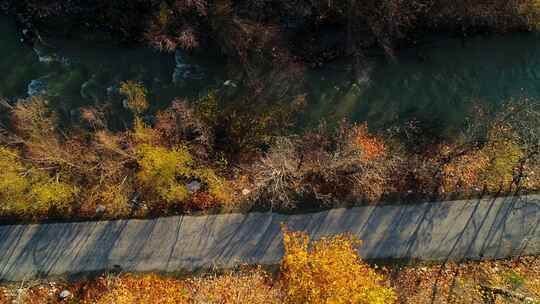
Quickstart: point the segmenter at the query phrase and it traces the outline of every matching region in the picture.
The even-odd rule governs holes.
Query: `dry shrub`
[[[82,300],[82,303],[103,304],[108,304],[112,303],[119,304],[139,304],[156,303],[179,304],[188,303],[188,293],[185,285],[182,281],[170,278],[161,277],[151,274],[138,276],[132,275],[125,275],[115,278],[110,278],[106,285],[107,290],[95,299]]]
[[[385,192],[389,192],[390,188],[388,174],[395,161],[387,155],[387,147],[383,140],[379,137],[369,133],[367,124],[351,126],[344,129],[342,137],[345,141],[345,146],[344,151],[351,151],[344,153],[350,155],[354,158],[349,161],[346,160],[341,166],[345,168],[357,167],[355,172],[351,170],[349,178],[351,185],[351,195],[358,200],[359,198],[369,201],[374,201],[380,199]],[[345,169],[346,171],[351,169]]]
[[[257,92],[253,92],[258,88],[249,88],[249,94],[252,94],[249,99],[245,98],[225,104],[222,110],[217,117],[216,134],[216,148],[223,150],[232,158],[240,159],[245,158],[245,155],[252,155],[260,152],[278,137],[286,136],[294,125],[298,115],[305,105],[305,96],[301,95],[289,96],[290,91],[281,92],[285,96],[276,96],[279,92],[273,92],[270,88]],[[258,100],[258,103],[252,103],[254,99]]]
[[[85,284],[80,289],[80,302],[90,304],[103,304],[107,303],[124,304],[133,304],[172,303],[184,304],[191,303],[209,304],[213,303],[236,304],[252,303],[257,304],[266,304],[282,303],[282,295],[280,289],[273,286],[271,278],[263,271],[259,269],[245,271],[221,275],[196,278],[183,280],[159,276],[154,274],[142,275],[122,275],[117,277],[107,276]]]
[[[362,153],[362,161],[368,161],[379,158],[385,156],[387,149],[384,142],[379,138],[370,134],[369,133],[367,123],[352,127],[351,134],[353,142],[352,144],[357,144]]]
[[[481,150],[475,149],[470,152],[459,156],[451,160],[447,163],[443,165],[442,172],[442,177],[441,190],[443,193],[465,191],[466,192],[472,190],[478,191],[483,189],[482,179],[482,174],[489,165],[489,157]],[[444,155],[446,151],[448,151],[452,148],[445,146],[441,152]]]
[[[198,181],[202,183],[209,196],[198,196],[196,200],[191,200],[191,203],[200,203],[200,206],[191,206],[203,209],[207,206],[217,204],[224,205],[231,202],[231,192],[229,189],[228,182],[218,176],[214,170],[208,167],[202,166],[198,166],[193,157],[187,148],[182,146],[171,149],[158,146],[142,145],[137,148],[139,170],[136,176],[138,184],[144,189],[145,199],[150,202],[159,204],[165,202],[170,206],[173,204],[180,204],[185,206],[192,194],[187,187],[188,182]],[[203,203],[200,199],[204,197],[209,197],[213,200]]]
[[[84,123],[90,127],[95,130],[103,129],[106,128],[107,124],[104,111],[93,107],[86,107],[80,109],[81,119]]]
[[[13,124],[16,128],[19,134],[28,138],[32,138],[47,137],[47,140],[54,133],[57,127],[57,119],[54,113],[51,112],[48,106],[48,102],[40,97],[32,97],[27,100],[20,100],[15,106],[12,111],[13,115]]]
[[[205,304],[245,304],[249,303],[258,304],[272,304],[283,303],[281,290],[273,285],[270,277],[263,271],[259,269],[254,270],[209,277],[198,278],[189,280],[190,292],[191,296],[190,303]]]
[[[392,303],[397,299],[393,290],[384,286],[384,281],[382,276],[378,274],[359,258],[357,251],[359,241],[350,236],[338,235],[331,238],[324,238],[310,243],[309,237],[304,233],[284,231],[284,241],[285,253],[282,263],[281,270],[282,280],[286,291],[287,303],[358,303],[375,304]]]
[[[203,182],[206,188],[206,192],[211,196],[213,200],[221,205],[226,205],[232,202],[232,192],[229,185],[229,182],[217,175],[213,169],[204,167],[195,170],[194,175],[197,179]]]
[[[205,17],[208,13],[208,3],[204,0],[188,0],[186,1],[173,1],[170,3],[162,2],[147,30],[145,31],[144,36],[151,46],[159,50],[169,52],[173,52],[179,47],[189,50],[200,46],[200,33],[198,29],[198,25],[199,21],[197,17]]]
[[[202,156],[208,156],[214,141],[214,136],[212,127],[208,125],[208,122],[215,122],[214,113],[217,112],[216,96],[211,93],[205,99],[200,100],[198,109],[202,111],[197,111],[190,106],[186,100],[174,100],[169,108],[157,114],[157,122],[155,128],[158,131],[163,143],[169,147],[181,144],[185,142],[190,142]]]
[[[273,59],[268,52],[272,50],[280,47],[280,35],[279,26],[260,23],[238,17],[234,12],[233,1],[229,0],[216,0],[210,7],[209,13],[210,19],[210,25],[216,34],[216,39],[222,51],[236,60],[241,63],[247,73],[260,68]]]
[[[489,157],[489,165],[483,174],[483,180],[488,190],[494,192],[502,190],[508,190],[513,186],[515,174],[527,155],[526,146],[528,139],[524,137],[527,128],[536,127],[517,122],[516,119],[524,119],[524,117],[514,117],[516,109],[510,103],[503,106],[502,110],[496,114],[493,120],[488,126],[485,145],[481,150]],[[520,108],[519,103],[516,107]]]
[[[490,113],[481,108],[476,118],[471,120],[467,130],[465,142],[475,148],[460,156],[469,157],[476,157],[475,162],[483,168],[478,173],[478,185],[469,185],[473,187],[485,187],[488,192],[508,191],[523,188],[533,190],[537,187],[533,181],[540,154],[540,129],[538,122],[540,115],[540,109],[538,103],[526,99],[522,100],[512,100],[506,103],[499,109]]]
[[[24,158],[31,160],[36,166],[50,170],[56,170],[71,174],[93,171],[95,156],[91,153],[87,153],[88,143],[81,137],[74,136],[68,137],[59,131],[57,127],[58,122],[55,114],[50,110],[46,101],[41,98],[34,97],[27,100],[20,100],[12,111],[13,121],[17,133],[21,138],[25,145]]]
[[[310,184],[311,190],[318,198],[330,197],[334,199],[358,201],[362,200],[373,201],[379,199],[389,187],[389,171],[395,161],[387,156],[385,143],[378,137],[370,134],[367,130],[367,125],[350,125],[344,122],[339,127],[337,133],[328,135],[319,135],[309,134],[305,139],[306,148],[302,148],[304,158],[303,167],[306,173],[306,178]],[[317,146],[318,142],[327,144]],[[321,141],[324,136],[330,137]]]
[[[535,303],[540,295],[538,287],[540,282],[540,263],[538,257],[518,257],[520,258],[504,260],[456,263],[451,262],[440,265],[391,266],[392,270],[389,277],[398,295],[400,303],[408,304],[437,303]],[[506,295],[493,292],[498,288],[509,291]],[[511,294],[518,295],[528,298],[533,301],[513,297]]]
[[[300,140],[293,140],[289,138],[278,138],[268,153],[256,164],[252,168],[258,190],[255,196],[262,201],[270,201],[275,206],[283,208],[294,208],[296,200],[304,196],[312,196],[320,202],[329,204],[339,201],[375,201],[381,198],[390,187],[389,169],[394,165],[395,161],[386,155],[387,148],[385,144],[380,138],[370,134],[367,130],[367,125],[350,125],[343,123],[339,128],[337,133],[329,132],[323,127],[316,131],[306,133]]]
[[[295,144],[292,140],[284,138],[279,138],[276,143],[264,157],[252,169],[255,175],[255,181],[257,188],[256,198],[263,201],[267,200],[274,206],[281,208],[292,208],[297,197],[302,191],[302,173],[300,169],[301,162],[296,150]]]
[[[12,298],[11,297],[8,293],[8,290],[6,288],[0,287],[0,303],[4,304],[5,303],[10,303],[12,302]]]

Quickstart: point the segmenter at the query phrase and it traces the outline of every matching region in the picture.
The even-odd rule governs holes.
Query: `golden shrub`
[[[393,290],[383,285],[383,277],[379,275],[365,263],[361,261],[356,251],[359,241],[350,236],[340,235],[330,238],[325,238],[310,243],[309,237],[304,233],[284,231],[284,241],[285,253],[282,263],[281,270],[288,303],[358,303],[375,304],[392,303],[397,299]]]
[[[17,212],[24,208],[26,203],[25,195],[30,186],[30,182],[22,175],[26,171],[22,164],[19,160],[16,152],[0,146],[0,213],[8,212],[6,213]]]
[[[483,174],[486,187],[491,191],[495,191],[504,190],[512,184],[514,176],[514,170],[518,167],[521,160],[524,155],[523,149],[517,144],[511,141],[498,141],[493,143],[484,149],[485,153],[489,156],[491,161],[490,164]]]
[[[50,209],[63,210],[69,210],[72,202],[73,202],[78,191],[77,187],[71,185],[58,180],[59,179],[52,179],[46,174],[31,168],[25,168],[19,159],[17,152],[11,150],[6,148],[0,147],[0,213],[23,215],[37,215],[46,214]]]
[[[135,143],[139,145],[144,144],[157,144],[159,140],[159,133],[154,129],[148,126],[143,122],[141,118],[136,117],[134,121],[133,129],[132,134],[132,138]]]
[[[188,295],[184,284],[180,281],[175,279],[159,277],[153,274],[140,276],[130,275],[123,276],[113,279],[109,290],[105,291],[98,299],[84,300],[81,303],[104,304],[150,304],[154,303],[167,304],[176,304],[187,303]]]
[[[95,195],[94,200],[105,207],[108,213],[116,215],[122,214],[126,214],[129,210],[129,197],[131,190],[132,192],[131,185],[127,183],[129,182],[123,181],[119,183],[109,183],[102,185],[98,185],[94,191]]]
[[[80,302],[87,304],[152,304],[156,303],[163,304],[204,304],[266,304],[282,303],[281,291],[272,285],[271,280],[265,272],[257,270],[214,276],[203,277],[184,280],[164,277],[153,274],[145,275],[124,275],[117,277],[100,278],[96,284],[86,287]]]
[[[174,149],[147,145],[142,145],[136,150],[139,157],[138,161],[140,168],[137,177],[138,182],[145,188],[157,194],[168,203],[181,202],[185,200],[189,194],[185,185],[181,179],[189,178],[192,174],[193,159],[191,155],[185,147],[178,147]]]
[[[34,214],[42,214],[53,208],[57,210],[69,210],[73,201],[74,201],[76,195],[79,191],[78,188],[62,182],[51,180],[47,181],[43,181],[32,185],[31,192],[30,194],[33,199],[32,209]]]
[[[219,203],[224,204],[230,203],[232,200],[232,191],[229,186],[227,181],[217,175],[213,169],[209,168],[201,168],[203,169],[196,170],[195,174],[202,182],[206,184],[208,192],[212,197],[214,199],[218,201]]]
[[[133,81],[127,81],[121,83],[120,88],[120,93],[124,95],[127,99],[127,107],[136,114],[140,114],[147,110],[149,106],[146,96],[147,96],[147,91],[145,87],[141,83]]]

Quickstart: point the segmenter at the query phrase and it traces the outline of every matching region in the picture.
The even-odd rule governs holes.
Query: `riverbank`
[[[116,1],[112,3],[100,0],[84,1],[55,1],[44,3],[34,0],[13,1],[3,0],[0,5],[5,11],[17,17],[23,38],[30,43],[40,40],[40,32],[72,36],[78,32],[99,31],[110,34],[112,40],[127,43],[146,43],[160,50],[173,51],[177,48],[190,50],[212,46],[218,48],[232,60],[252,67],[268,60],[274,64],[301,60],[316,66],[324,62],[345,56],[362,56],[363,49],[376,47],[391,58],[402,45],[413,45],[422,40],[431,33],[448,32],[464,37],[474,33],[489,32],[529,31],[535,29],[539,20],[539,10],[535,1],[493,1],[486,3],[464,0],[450,4],[445,1],[433,1],[419,0],[408,2],[388,0],[361,5],[354,0],[338,2],[291,1],[254,3],[240,0],[194,1],[183,1],[171,3],[164,1]]]
[[[8,105],[8,126],[0,136],[0,172],[3,182],[0,186],[0,215],[8,221],[132,218],[154,217],[197,212],[220,213],[271,210],[287,213],[299,213],[339,206],[376,205],[380,202],[429,201],[462,198],[479,198],[507,193],[533,193],[540,188],[537,120],[540,113],[537,103],[526,100],[507,103],[503,108],[484,115],[473,113],[465,135],[453,141],[434,140],[429,135],[429,126],[420,126],[413,123],[377,134],[369,131],[367,124],[340,123],[337,127],[321,126],[296,135],[290,131],[297,108],[304,106],[300,96],[292,104],[287,101],[267,107],[247,107],[249,99],[234,104],[214,91],[193,103],[175,99],[167,110],[156,112],[152,122],[143,114],[149,105],[146,88],[140,83],[129,81],[121,84],[120,88],[132,125],[124,130],[113,131],[108,122],[118,117],[110,108],[89,107],[80,109],[80,120],[68,128],[63,126],[50,102],[41,96],[19,101],[14,106]]]

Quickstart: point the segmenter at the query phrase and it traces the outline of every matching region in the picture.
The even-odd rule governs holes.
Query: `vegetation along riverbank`
[[[134,45],[144,44],[164,52],[182,51],[189,54],[201,49],[216,49],[227,68],[224,86],[201,89],[196,96],[181,95],[171,98],[152,90],[153,83],[139,79],[116,79],[116,86],[107,87],[108,96],[87,93],[100,79],[95,75],[72,91],[91,101],[76,105],[63,95],[31,90],[32,96],[3,96],[0,115],[0,213],[2,217],[23,219],[143,217],[200,211],[297,210],[393,201],[444,199],[536,191],[540,188],[539,129],[540,110],[536,99],[521,95],[509,95],[496,105],[468,98],[466,109],[459,113],[463,123],[451,125],[452,132],[439,132],[427,113],[374,128],[362,120],[350,121],[325,117],[308,127],[303,124],[305,110],[311,108],[313,96],[306,86],[306,71],[338,58],[347,58],[354,83],[349,86],[362,90],[364,72],[370,69],[365,60],[369,52],[379,53],[391,63],[403,48],[423,43],[435,34],[448,34],[465,38],[474,34],[535,31],[539,21],[539,4],[534,0],[494,1],[415,1],[231,1],[227,0],[205,1],[72,1],[2,0],[0,7],[17,20],[22,41],[29,45],[47,46],[48,37],[59,36],[92,40],[92,32],[109,35],[106,41]],[[84,76],[64,73],[70,81]],[[122,103],[109,101],[114,94]]]
[[[4,102],[7,114],[0,138],[1,212],[4,217],[38,218],[57,217],[63,218],[122,217],[181,213],[199,210],[249,210],[253,208],[272,208],[276,210],[306,209],[348,204],[371,203],[394,199],[439,199],[513,192],[534,191],[539,189],[539,103],[524,100],[511,102],[498,111],[476,108],[462,131],[451,141],[437,141],[422,132],[422,124],[413,122],[378,133],[371,133],[366,124],[339,123],[335,128],[322,123],[318,128],[300,133],[291,132],[296,110],[303,105],[301,97],[280,106],[262,108],[247,101],[222,103],[219,95],[213,91],[193,104],[181,99],[173,101],[168,108],[155,114],[155,120],[148,122],[142,116],[148,106],[144,87],[134,82],[125,82],[121,89],[132,115],[132,123],[124,130],[111,130],[107,122],[116,119],[109,106],[81,108],[80,120],[68,128],[63,126],[45,99],[38,97],[20,100],[14,106]]]

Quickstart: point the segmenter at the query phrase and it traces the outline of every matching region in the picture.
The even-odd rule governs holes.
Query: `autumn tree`
[[[384,286],[383,277],[375,272],[372,268],[360,259],[357,252],[359,241],[350,236],[339,235],[310,242],[309,238],[305,233],[295,232],[289,232],[285,230],[284,235],[285,254],[281,264],[282,279],[285,285],[287,303],[356,303],[375,304],[392,303],[397,299],[392,289]]]

